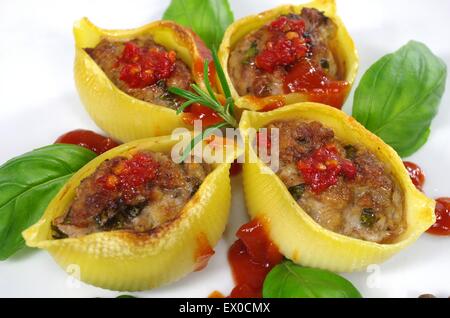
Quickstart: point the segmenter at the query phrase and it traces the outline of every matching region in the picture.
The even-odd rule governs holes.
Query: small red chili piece
[[[356,167],[354,165],[351,161],[343,158],[339,154],[337,149],[334,144],[329,144],[315,150],[311,156],[305,160],[301,160],[296,164],[299,170],[302,174],[306,184],[310,186],[313,192],[318,194],[324,191],[338,182],[338,178],[341,174],[347,179],[351,180],[355,178],[357,173]]]

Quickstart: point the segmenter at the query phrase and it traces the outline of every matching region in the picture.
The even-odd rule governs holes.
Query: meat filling
[[[403,212],[403,195],[399,185],[386,166],[373,154],[360,145],[347,144],[336,139],[332,130],[317,122],[309,122],[297,120],[277,121],[267,125],[268,129],[279,128],[280,167],[277,174],[286,186],[293,197],[302,208],[322,227],[341,234],[359,239],[381,243],[390,243],[405,230],[405,222]]]
[[[136,232],[148,232],[162,225],[175,219],[189,200],[195,193],[211,169],[209,165],[205,164],[190,163],[176,164],[166,154],[149,152],[139,152],[130,157],[119,156],[102,163],[92,175],[83,180],[77,189],[75,198],[65,214],[53,221],[54,238],[77,237],[96,232],[116,230],[128,230]]]
[[[317,88],[326,81],[338,81],[344,78],[331,48],[332,42],[336,37],[337,27],[335,23],[318,10],[309,8],[304,8],[299,15],[295,14],[284,15],[257,30],[250,33],[240,40],[231,51],[228,68],[231,79],[239,95],[253,95],[259,97],[265,97],[273,95],[280,95],[305,89]],[[302,83],[292,83],[292,76]],[[305,73],[298,76],[299,71]]]
[[[175,51],[167,51],[163,46],[156,44],[150,37],[138,38],[127,42],[121,41],[112,41],[104,39],[94,48],[89,48],[85,50],[102,69],[111,81],[122,91],[138,99],[155,104],[168,107],[174,109],[178,108],[181,103],[180,99],[176,96],[168,92],[168,88],[172,86],[188,90],[193,82],[192,74],[188,66],[176,56]]]

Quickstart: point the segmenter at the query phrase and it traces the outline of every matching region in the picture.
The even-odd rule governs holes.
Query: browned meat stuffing
[[[273,46],[273,33],[269,23],[259,29],[248,34],[243,38],[231,49],[228,67],[229,73],[234,86],[240,96],[249,95],[253,95],[259,97],[265,97],[273,95],[280,95],[286,93],[286,89],[284,86],[284,80],[291,69],[299,60],[276,67],[270,72],[259,67],[256,62],[256,56],[269,46]],[[305,59],[312,63],[314,67],[320,69],[326,75],[329,80],[342,80],[343,76],[338,65],[331,49],[333,40],[335,39],[337,28],[336,24],[321,12],[315,9],[307,8],[303,8],[300,15],[294,14],[285,15],[290,21],[303,20],[305,23],[305,32],[301,35],[307,43],[306,43],[308,50],[306,56],[300,59]],[[288,32],[286,36],[291,37],[292,32]]]
[[[96,232],[115,230],[128,230],[136,232],[147,232],[175,219],[186,204],[196,191],[211,169],[209,165],[205,164],[190,163],[176,164],[166,154],[149,152],[139,152],[131,157],[117,157],[102,163],[92,175],[83,180],[77,189],[75,198],[65,214],[53,221],[54,238],[77,237]]]
[[[176,96],[168,92],[167,88],[172,86],[188,90],[193,82],[192,74],[188,66],[177,57],[174,67],[169,77],[162,79],[151,85],[143,87],[135,87],[131,86],[125,81],[121,79],[121,73],[122,69],[119,64],[123,54],[126,44],[131,42],[141,49],[150,50],[155,50],[159,52],[168,52],[163,46],[156,44],[150,37],[138,38],[128,42],[120,41],[112,41],[104,39],[94,48],[87,48],[86,51],[102,69],[111,81],[122,91],[138,99],[155,104],[175,109],[180,106],[180,99]]]
[[[269,129],[278,128],[280,139],[280,168],[277,174],[286,186],[301,207],[320,225],[332,231],[355,238],[381,243],[389,243],[405,230],[405,222],[403,212],[403,195],[399,185],[386,166],[377,157],[362,146],[345,144],[334,137],[334,132],[317,122],[308,122],[297,120],[274,122],[268,125]],[[337,172],[334,180],[332,171]],[[311,180],[311,174],[316,178]]]

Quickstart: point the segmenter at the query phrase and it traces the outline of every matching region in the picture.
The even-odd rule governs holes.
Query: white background
[[[106,28],[133,28],[160,18],[169,2],[162,0],[108,0],[98,1],[88,0],[66,1],[48,0],[32,1],[18,0],[12,1],[0,0],[0,164],[14,156],[51,143],[62,133],[79,128],[98,130],[81,105],[74,86],[72,68],[74,53],[72,23],[85,15],[99,26]],[[450,66],[450,1],[442,0],[337,0],[339,12],[356,43],[361,59],[359,77],[373,63],[384,54],[394,51],[411,39],[423,41]],[[415,244],[393,257],[373,273],[359,273],[345,274],[366,297],[415,297],[424,293],[433,293],[442,297],[450,297],[450,238],[435,237],[425,234]],[[71,281],[65,272],[58,267],[46,252],[26,249],[0,264],[0,297],[114,297],[120,294]],[[134,293],[142,297],[205,297],[215,289],[228,295],[233,285],[226,257],[227,247],[235,240],[234,233],[246,218],[239,176],[233,180],[233,204],[230,223],[208,267],[200,272],[194,273],[174,284],[151,291]],[[447,80],[448,89],[442,101],[439,114],[433,122],[431,135],[427,144],[410,159],[422,166],[428,176],[424,191],[431,197],[450,196],[449,146],[450,86]],[[236,19],[285,3],[290,0],[230,0]],[[351,108],[352,95],[344,108],[348,113]]]

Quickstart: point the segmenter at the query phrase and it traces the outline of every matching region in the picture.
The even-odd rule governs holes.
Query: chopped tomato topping
[[[147,86],[155,84],[158,80],[167,79],[171,75],[175,68],[176,54],[173,50],[168,52],[156,49],[141,48],[132,42],[127,42],[118,63],[118,67],[120,67],[120,80],[125,81],[130,88],[143,88]]]
[[[143,186],[152,180],[156,177],[159,165],[150,155],[143,153],[138,153],[131,158],[121,162],[113,168],[112,173],[99,177],[97,181],[105,190],[112,191],[118,191],[122,193],[125,200],[130,202],[138,193],[138,188]]]
[[[272,34],[271,39],[266,43],[265,47],[256,57],[255,61],[257,67],[268,72],[273,72],[277,66],[285,66],[293,64],[299,59],[305,56],[308,52],[307,41],[303,36],[305,25],[304,21],[299,19],[290,19],[285,16],[282,16],[270,24],[269,29]]]
[[[342,106],[349,90],[349,84],[345,81],[335,81],[328,79],[324,71],[321,67],[314,65],[310,58],[313,53],[311,49],[311,38],[305,32],[305,23],[303,19],[290,18],[286,16],[281,16],[269,25],[270,37],[266,43],[264,49],[256,56],[255,61],[256,66],[262,70],[271,73],[275,71],[278,67],[284,67],[287,72],[284,81],[284,91],[286,94],[298,92],[309,95],[309,101],[324,103],[340,109]]]
[[[286,16],[280,16],[277,20],[273,21],[270,25],[270,29],[273,31],[277,31],[285,33],[290,32],[304,33],[305,29],[305,24],[304,20],[300,19],[290,19]]]
[[[353,163],[349,160],[341,157],[335,145],[330,144],[322,147],[314,151],[310,157],[304,160],[300,160],[297,164],[298,169],[302,174],[306,184],[307,184],[311,187],[312,191],[318,194],[324,191],[338,182],[338,177],[341,175],[350,180],[355,179],[357,171]]]

